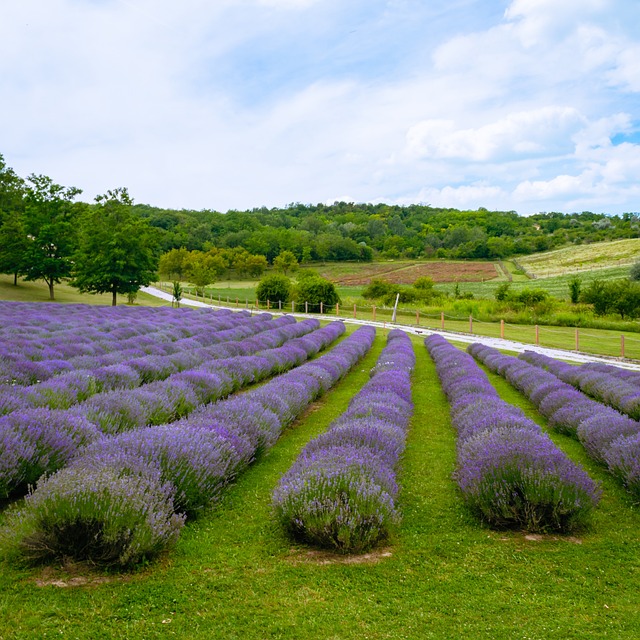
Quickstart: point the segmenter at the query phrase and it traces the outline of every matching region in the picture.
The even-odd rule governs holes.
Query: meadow
[[[564,457],[580,465],[601,488],[600,502],[581,526],[569,532],[534,532],[519,527],[493,528],[469,507],[455,480],[457,432],[452,423],[450,407],[434,363],[420,337],[410,338],[416,360],[411,379],[413,412],[406,429],[406,445],[397,468],[397,508],[402,517],[391,529],[388,537],[363,554],[341,554],[292,541],[273,517],[272,493],[306,446],[352,408],[353,399],[365,388],[388,343],[389,331],[379,330],[362,359],[282,429],[279,438],[261,452],[215,502],[187,521],[173,548],[121,571],[63,558],[34,566],[4,558],[0,578],[0,638],[66,637],[75,638],[436,638],[636,638],[640,632],[638,503],[606,466],[590,457],[577,439],[552,429],[533,403],[503,379],[482,366],[493,392],[542,429]],[[145,322],[160,332],[162,348],[176,363],[187,361],[171,354],[171,340],[192,339],[169,335],[171,317],[203,317],[187,310],[145,310]],[[231,398],[260,393],[275,400],[289,386],[278,381],[286,372],[238,387]],[[357,333],[347,325],[345,334],[310,359],[314,367]],[[268,330],[284,337],[295,325],[278,323]],[[210,366],[217,361],[199,348],[193,353]],[[106,324],[110,331],[132,330],[132,322],[115,327],[112,320]],[[198,336],[211,335],[212,327],[198,321]],[[126,320],[144,309],[126,309],[116,312]],[[7,502],[0,513],[0,526],[10,520]],[[56,318],[57,328],[64,331],[64,313]],[[238,336],[249,349],[257,340]],[[31,394],[29,398],[51,398],[51,394]],[[141,385],[160,390],[159,381]],[[222,315],[219,319],[225,326],[233,320]],[[151,372],[149,364],[137,371]]]

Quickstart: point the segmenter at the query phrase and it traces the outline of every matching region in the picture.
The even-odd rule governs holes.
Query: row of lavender
[[[275,517],[292,538],[342,552],[360,552],[387,538],[392,527],[399,519],[399,513],[395,503],[398,491],[396,477],[400,455],[404,449],[407,429],[412,410],[410,376],[415,363],[415,356],[409,337],[401,330],[391,330],[387,344],[371,374],[371,379],[351,401],[348,410],[332,423],[328,431],[308,443],[292,467],[283,477],[273,495]]]
[[[584,524],[590,513],[599,501],[600,489],[587,474],[558,449],[546,434],[518,408],[502,401],[484,373],[469,355],[456,349],[440,336],[432,335],[424,342],[435,363],[442,387],[451,405],[452,422],[458,434],[456,480],[465,501],[475,513],[492,526],[501,527],[518,526],[530,531],[568,531]]]
[[[81,369],[57,375],[43,382],[27,386],[0,386],[0,415],[9,413],[17,408],[42,407],[66,409],[97,394],[111,391],[133,389],[149,383],[163,380],[176,373],[195,367],[214,359],[248,354],[271,345],[263,344],[259,334],[297,323],[294,318],[286,316],[274,319],[267,316],[257,318],[252,322],[246,322],[232,328],[219,330],[210,334],[205,342],[213,346],[205,346],[198,342],[177,350],[170,355],[153,355],[123,359],[119,364],[99,365],[90,369]]]
[[[503,376],[516,388],[531,400],[541,414],[547,418],[551,428],[578,438],[592,458],[607,465],[611,473],[620,478],[636,497],[640,497],[640,423],[608,406],[598,403],[551,373],[517,358],[505,355],[493,348],[478,344],[469,346],[470,352],[492,370]]]
[[[155,554],[175,542],[186,519],[218,499],[227,485],[259,454],[273,445],[284,429],[315,399],[333,385],[369,351],[376,331],[364,326],[340,343],[328,353],[249,392],[202,408],[179,423],[148,428],[105,438],[90,447],[68,467],[41,481],[21,506],[11,510],[2,536],[4,552],[36,560],[65,556],[107,564],[128,565]],[[337,323],[329,326],[338,331]]]
[[[550,372],[564,382],[573,386],[599,401],[608,405],[636,420],[640,420],[640,372],[627,372],[619,368],[604,364],[598,366],[591,363],[579,366],[571,365],[532,351],[526,351],[518,358],[531,364],[544,369]]]
[[[195,314],[173,309],[172,315],[162,314],[152,322],[134,315],[123,327],[107,333],[83,322],[77,324],[71,323],[64,332],[57,332],[45,341],[36,339],[32,335],[18,339],[14,336],[5,337],[0,342],[0,384],[31,385],[65,372],[117,364],[133,359],[151,355],[164,356],[182,351],[211,345],[233,338],[225,337],[224,330],[233,330],[272,318],[268,313],[252,317],[247,313],[213,312]]]
[[[68,410],[30,409],[14,412],[0,418],[0,498],[22,493],[44,473],[50,473],[67,465],[79,449],[100,438],[103,433],[117,433],[146,426],[171,422],[189,414],[198,406],[213,402],[241,388],[298,365],[337,339],[346,330],[340,321],[319,329],[315,319],[274,328],[238,344],[254,352],[261,348],[257,355],[238,356],[205,363],[198,368],[174,374],[165,380],[149,384],[137,389],[102,393]]]

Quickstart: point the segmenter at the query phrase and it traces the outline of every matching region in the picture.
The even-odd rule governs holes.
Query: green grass
[[[384,341],[380,331],[372,353],[283,436],[280,442],[233,486],[220,505],[186,528],[176,550],[154,564],[124,576],[91,573],[84,568],[43,570],[3,566],[0,578],[0,638],[72,637],[77,638],[329,638],[336,639],[437,638],[537,639],[634,638],[640,634],[640,597],[637,590],[640,567],[639,514],[625,491],[599,467],[587,459],[576,441],[554,435],[554,440],[603,484],[603,499],[590,528],[577,537],[545,536],[529,539],[517,531],[496,532],[479,525],[464,508],[451,477],[455,462],[455,437],[450,425],[447,403],[421,340],[415,340],[418,361],[413,383],[415,410],[400,478],[403,521],[387,548],[353,565],[331,555],[315,554],[288,542],[271,521],[269,502],[271,491],[307,441],[321,431],[345,409],[350,398],[365,383]],[[502,396],[536,415],[529,403],[499,378],[491,377]],[[68,585],[75,578],[80,586],[54,586],[53,580]]]
[[[50,302],[48,286],[42,281],[29,282],[19,279],[17,287],[13,285],[13,277],[0,273],[0,300],[26,302]],[[55,300],[52,302],[99,305],[111,305],[112,299],[111,294],[82,294],[76,289],[65,283],[61,283],[54,286]],[[152,296],[139,291],[136,301],[136,305],[153,306],[166,306],[171,304]],[[118,296],[117,304],[127,304],[127,296]]]
[[[519,263],[529,272],[542,277],[589,271],[595,269],[607,268],[631,264],[637,260],[640,253],[640,238],[634,238],[607,242],[570,246],[548,252],[526,256],[518,259]]]

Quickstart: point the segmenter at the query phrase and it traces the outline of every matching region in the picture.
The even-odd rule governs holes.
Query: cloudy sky
[[[338,200],[513,210],[523,214],[545,211],[638,212],[640,208],[640,6],[639,0],[21,0],[0,5],[0,154],[21,176],[44,173],[63,185],[81,187],[84,201],[117,186],[127,186],[135,201],[163,207],[225,210]]]

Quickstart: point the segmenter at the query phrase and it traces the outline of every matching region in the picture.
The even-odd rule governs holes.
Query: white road
[[[502,350],[519,353],[526,350],[538,352],[553,358],[579,363],[596,362],[603,362],[623,368],[640,371],[640,361],[634,360],[594,355],[568,350],[554,349],[502,339],[461,333],[419,328],[413,326],[347,318],[339,318],[345,323],[374,326],[381,328],[399,328],[410,334],[426,336],[436,333],[451,341],[471,344],[478,342]],[[143,292],[167,301],[172,301],[172,295],[154,287],[141,287]],[[216,305],[184,298],[180,301],[182,305],[211,308],[229,308],[222,305]],[[329,321],[336,320],[335,316],[312,314],[316,318]],[[296,317],[310,317],[306,314],[289,312],[285,314]],[[275,315],[286,312],[270,310],[269,312]]]

